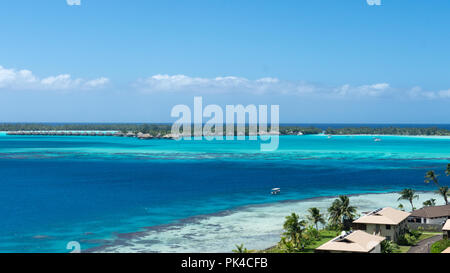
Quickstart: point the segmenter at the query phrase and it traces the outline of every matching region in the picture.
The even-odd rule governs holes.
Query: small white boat
[[[379,142],[382,141],[381,138],[375,138],[374,140],[375,142]]]
[[[271,190],[271,194],[273,195],[277,195],[280,194],[281,190],[280,188],[275,188]]]

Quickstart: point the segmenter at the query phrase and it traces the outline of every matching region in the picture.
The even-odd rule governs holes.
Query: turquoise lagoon
[[[151,239],[142,241],[139,249],[122,248],[126,251],[198,251],[181,247],[202,237],[211,242],[211,249],[204,241],[201,246],[205,252],[218,250],[221,235],[230,231],[220,229],[217,221],[228,221],[227,228],[252,229],[247,222],[235,220],[230,215],[240,212],[249,219],[293,200],[320,200],[314,198],[350,194],[387,193],[410,187],[420,190],[434,190],[433,186],[424,184],[424,173],[429,170],[443,171],[450,160],[450,137],[416,137],[382,136],[380,142],[375,142],[372,136],[281,136],[279,150],[272,152],[261,152],[259,141],[138,140],[134,138],[55,136],[10,136],[0,133],[0,252],[68,252],[65,245],[70,241],[79,241],[83,250],[107,249],[104,246],[125,245],[127,241],[151,232]],[[198,219],[215,219],[194,229],[180,237],[173,231],[198,221]],[[270,188],[281,187],[282,195],[270,196]],[[245,242],[250,235],[242,231],[242,238],[236,235],[236,243]],[[206,232],[205,228],[214,229],[213,233]],[[250,212],[251,207],[259,209]]]

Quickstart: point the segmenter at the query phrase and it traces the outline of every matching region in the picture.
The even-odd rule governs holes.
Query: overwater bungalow
[[[140,139],[145,139],[143,140],[148,139],[154,138],[153,137],[153,136],[149,134],[145,134],[142,133],[138,134],[138,138]]]
[[[10,131],[5,133],[8,135],[15,135],[38,136],[104,136],[131,137],[135,137],[143,140],[156,138],[161,139],[176,139],[182,136],[169,134],[163,135],[159,133],[155,136],[148,133],[145,134],[141,132],[137,133],[137,134],[133,132],[129,132],[125,134],[121,132],[112,132],[100,131],[102,132],[87,131],[81,132],[83,131]]]

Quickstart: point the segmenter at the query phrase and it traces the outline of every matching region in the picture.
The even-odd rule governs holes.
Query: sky
[[[450,123],[450,0],[381,0],[381,5],[369,5],[366,0],[177,0],[2,0],[0,11],[0,122],[173,122],[170,109],[178,104],[193,105],[194,96],[202,96],[204,104],[280,105],[280,122],[285,123]]]

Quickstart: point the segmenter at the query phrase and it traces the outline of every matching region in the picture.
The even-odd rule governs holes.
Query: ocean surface
[[[416,137],[382,136],[378,143],[372,136],[281,136],[278,151],[261,153],[259,141],[247,141],[140,140],[135,138],[66,136],[9,136],[0,132],[0,252],[69,252],[66,246],[69,241],[79,241],[83,251],[114,244],[120,237],[122,245],[127,235],[152,229],[152,240],[148,241],[150,251],[176,252],[176,246],[184,246],[193,239],[188,236],[168,238],[169,231],[191,219],[213,215],[225,221],[230,211],[248,211],[249,206],[273,208],[286,201],[350,194],[383,193],[398,191],[406,187],[427,191],[434,190],[433,186],[424,184],[424,175],[430,168],[442,173],[450,159],[450,137]],[[195,236],[210,238],[212,251],[220,239],[221,229],[216,232],[217,236],[211,238],[199,228]],[[270,196],[270,190],[275,187],[282,188],[282,195]],[[205,252],[209,251],[207,241],[201,245]],[[236,244],[246,240],[236,235]],[[232,225],[239,225],[241,221],[235,220]]]

